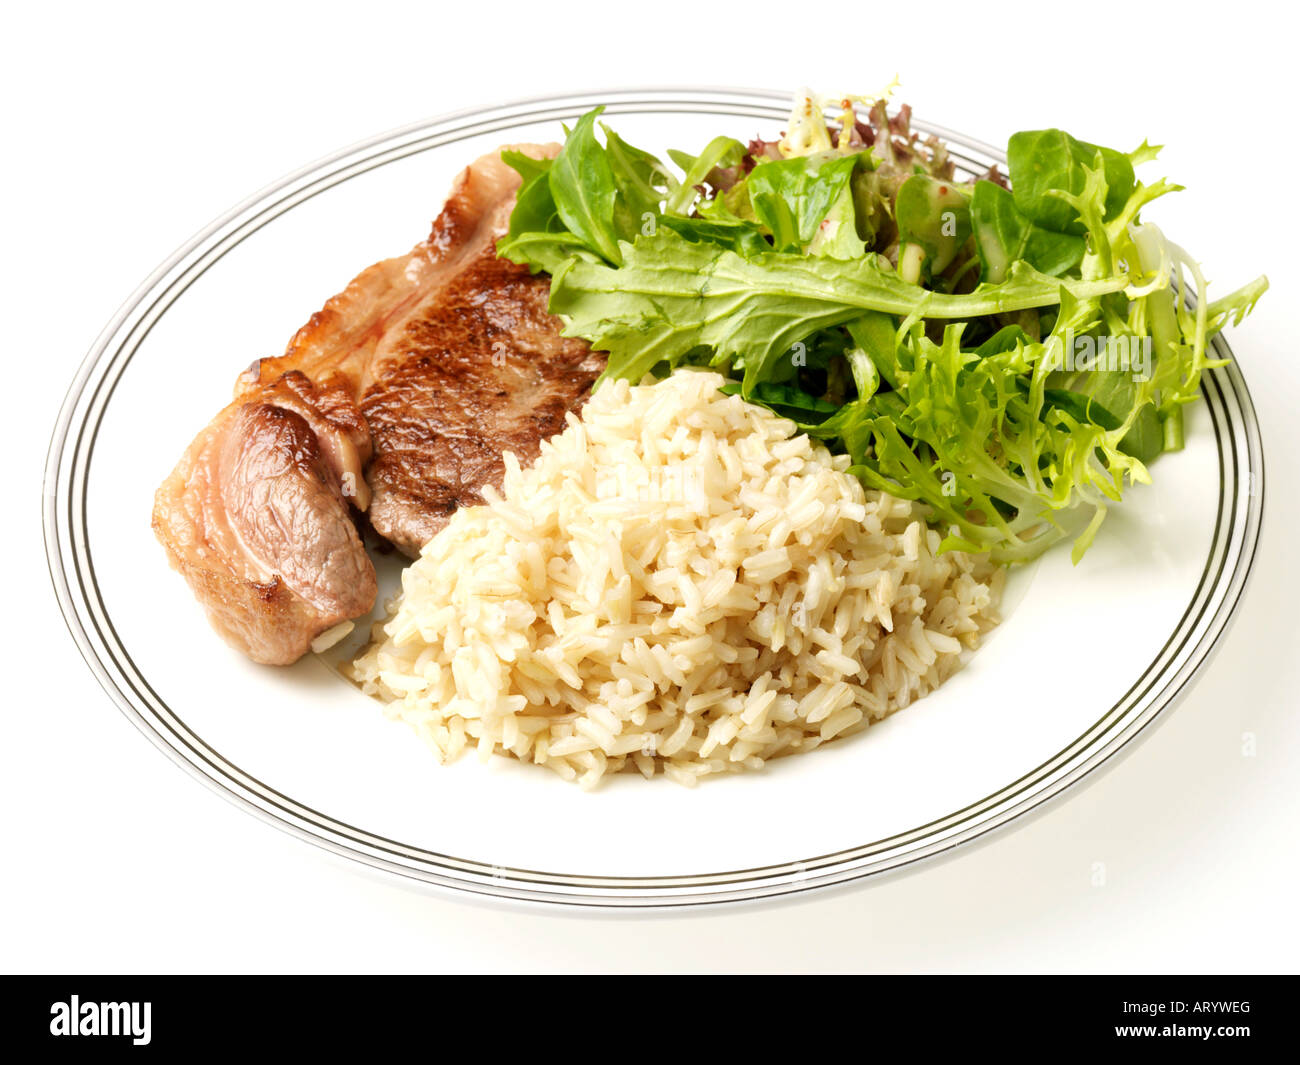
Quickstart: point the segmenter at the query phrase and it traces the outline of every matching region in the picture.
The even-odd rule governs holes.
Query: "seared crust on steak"
[[[564,430],[566,412],[578,410],[604,366],[604,357],[591,353],[585,341],[560,338],[546,309],[548,282],[507,261],[485,253],[456,278],[442,303],[407,322],[397,345],[403,356],[383,366],[360,405],[375,442],[375,454],[367,473],[373,496],[369,517],[374,529],[411,557],[438,532],[458,507],[483,503],[483,485],[500,488],[504,477],[503,451],[512,451],[524,466],[536,459],[542,441]]]

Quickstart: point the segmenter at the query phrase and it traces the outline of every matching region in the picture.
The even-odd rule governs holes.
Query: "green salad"
[[[1008,141],[1006,178],[995,169],[975,180],[960,180],[943,144],[912,132],[906,106],[891,116],[883,100],[849,99],[830,120],[820,100],[799,96],[787,130],[778,142],[717,137],[695,155],[670,150],[668,163],[626,142],[592,110],[576,122],[554,160],[504,153],[524,180],[499,255],[551,275],[550,310],[565,322],[565,334],[586,339],[609,356],[605,376],[636,380],[690,366],[717,368],[744,398],[794,420],[804,432],[851,456],[852,471],[868,487],[924,503],[947,548],[989,553],[999,561],[1026,560],[1070,536],[1076,563],[1128,483],[1148,482],[1151,460],[1183,445],[1183,406],[1197,397],[1202,372],[1215,366],[1207,341],[1231,320],[1238,323],[1268,286],[1264,276],[1219,299],[1210,299],[1200,266],[1140,214],[1156,198],[1181,188],[1162,179],[1144,184],[1134,172],[1158,154],[1148,143],[1128,153],[1082,141],[1059,129],[1018,132]]]

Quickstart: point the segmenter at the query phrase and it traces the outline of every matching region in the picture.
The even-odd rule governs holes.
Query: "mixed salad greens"
[[[1057,129],[1016,133],[1007,146],[1009,182],[994,169],[977,180],[959,181],[944,145],[911,132],[908,107],[890,116],[883,100],[845,99],[838,119],[826,117],[823,102],[806,93],[797,99],[787,132],[778,142],[713,139],[697,156],[670,150],[673,167],[625,141],[591,111],[576,122],[554,160],[504,154],[524,180],[499,255],[551,275],[550,309],[566,323],[565,332],[610,353],[606,375],[637,380],[688,365],[719,368],[746,399],[794,420],[803,431],[848,454],[864,485],[924,503],[947,548],[987,552],[1000,561],[1026,560],[1071,534],[1077,563],[1127,482],[1149,482],[1147,466],[1160,453],[1182,447],[1183,406],[1196,398],[1212,335],[1248,312],[1268,285],[1264,277],[1212,302],[1199,266],[1139,211],[1179,185],[1139,182],[1134,169],[1158,154],[1148,143],[1129,153],[1089,144]]]

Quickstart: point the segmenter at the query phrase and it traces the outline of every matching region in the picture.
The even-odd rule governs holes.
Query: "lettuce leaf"
[[[773,251],[745,257],[719,245],[690,242],[666,227],[620,248],[621,268],[573,258],[552,276],[550,310],[566,320],[565,335],[582,337],[610,355],[605,375],[637,379],[661,361],[673,365],[680,356],[703,347],[711,352],[714,366],[742,362],[745,395],[770,373],[774,363],[815,332],[850,321],[866,311],[941,319],[954,319],[1056,305],[1065,291],[1085,299],[1123,290],[1128,281],[1123,277],[1085,281],[1049,278],[1022,261],[1015,264],[1004,282],[961,295],[932,292],[904,281],[871,258],[844,260]]]
[[[986,281],[1000,282],[1015,261],[1025,260],[1040,271],[1051,276],[1061,276],[1079,265],[1086,250],[1084,237],[1078,235],[1050,230],[1037,225],[1018,209],[1011,192],[988,181],[980,181],[975,184],[970,207],[971,222],[982,267],[981,277]]]
[[[856,235],[850,181],[865,153],[855,155],[805,156],[763,162],[754,167],[747,179],[748,196],[755,217],[771,236],[775,251],[800,253],[808,249],[824,233],[826,224],[835,226],[831,239],[840,238],[833,248],[841,258],[861,256],[864,244]],[[830,249],[830,240],[821,240],[818,250]]]
[[[1103,214],[1109,220],[1124,206],[1134,186],[1134,164],[1130,155],[1081,141],[1058,129],[1015,132],[1008,142],[1007,157],[1015,205],[1031,221],[1048,230],[1082,235],[1085,228],[1069,205],[1053,195],[1061,190],[1076,195],[1083,190],[1086,170],[1094,165],[1100,154],[1106,189]]]
[[[924,174],[915,174],[907,179],[898,190],[894,207],[900,243],[920,245],[925,254],[925,265],[932,275],[940,273],[951,264],[971,235],[971,190],[950,181],[943,181]],[[992,280],[1001,281],[1006,276],[1006,271]]]

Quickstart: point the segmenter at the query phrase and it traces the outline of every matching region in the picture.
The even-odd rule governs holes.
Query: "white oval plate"
[[[1261,443],[1251,401],[1236,363],[1205,376],[1204,401],[1189,408],[1186,451],[1156,461],[1153,486],[1133,488],[1077,569],[1063,548],[1011,576],[1003,622],[963,671],[936,693],[864,733],[754,773],[707,780],[696,790],[625,774],[589,794],[542,770],[498,758],[440,767],[413,732],[394,722],[316,657],[281,670],[253,666],[214,636],[184,582],[170,570],[148,527],[153,491],[196,431],[225,403],[237,373],[255,357],[279,354],[297,327],[367,264],[405,251],[424,236],[456,171],[499,143],[558,139],[561,126],[600,102],[630,141],[656,151],[702,145],[718,133],[771,136],[784,125],[789,96],[765,91],[674,89],[591,93],[462,112],[380,136],[313,164],[238,205],[170,258],[137,290],[94,345],[70,390],[49,450],[44,502],[48,560],[61,606],[85,659],[121,710],[172,759],[238,805],[303,839],[399,876],[484,895],[557,903],[623,907],[677,906],[792,893],[884,873],[969,842],[1057,797],[1124,749],[1173,704],[1215,647],[1239,600],[1254,555],[1264,495]],[[1000,154],[993,148],[919,121],[916,128],[942,135],[966,173],[983,172]]]

